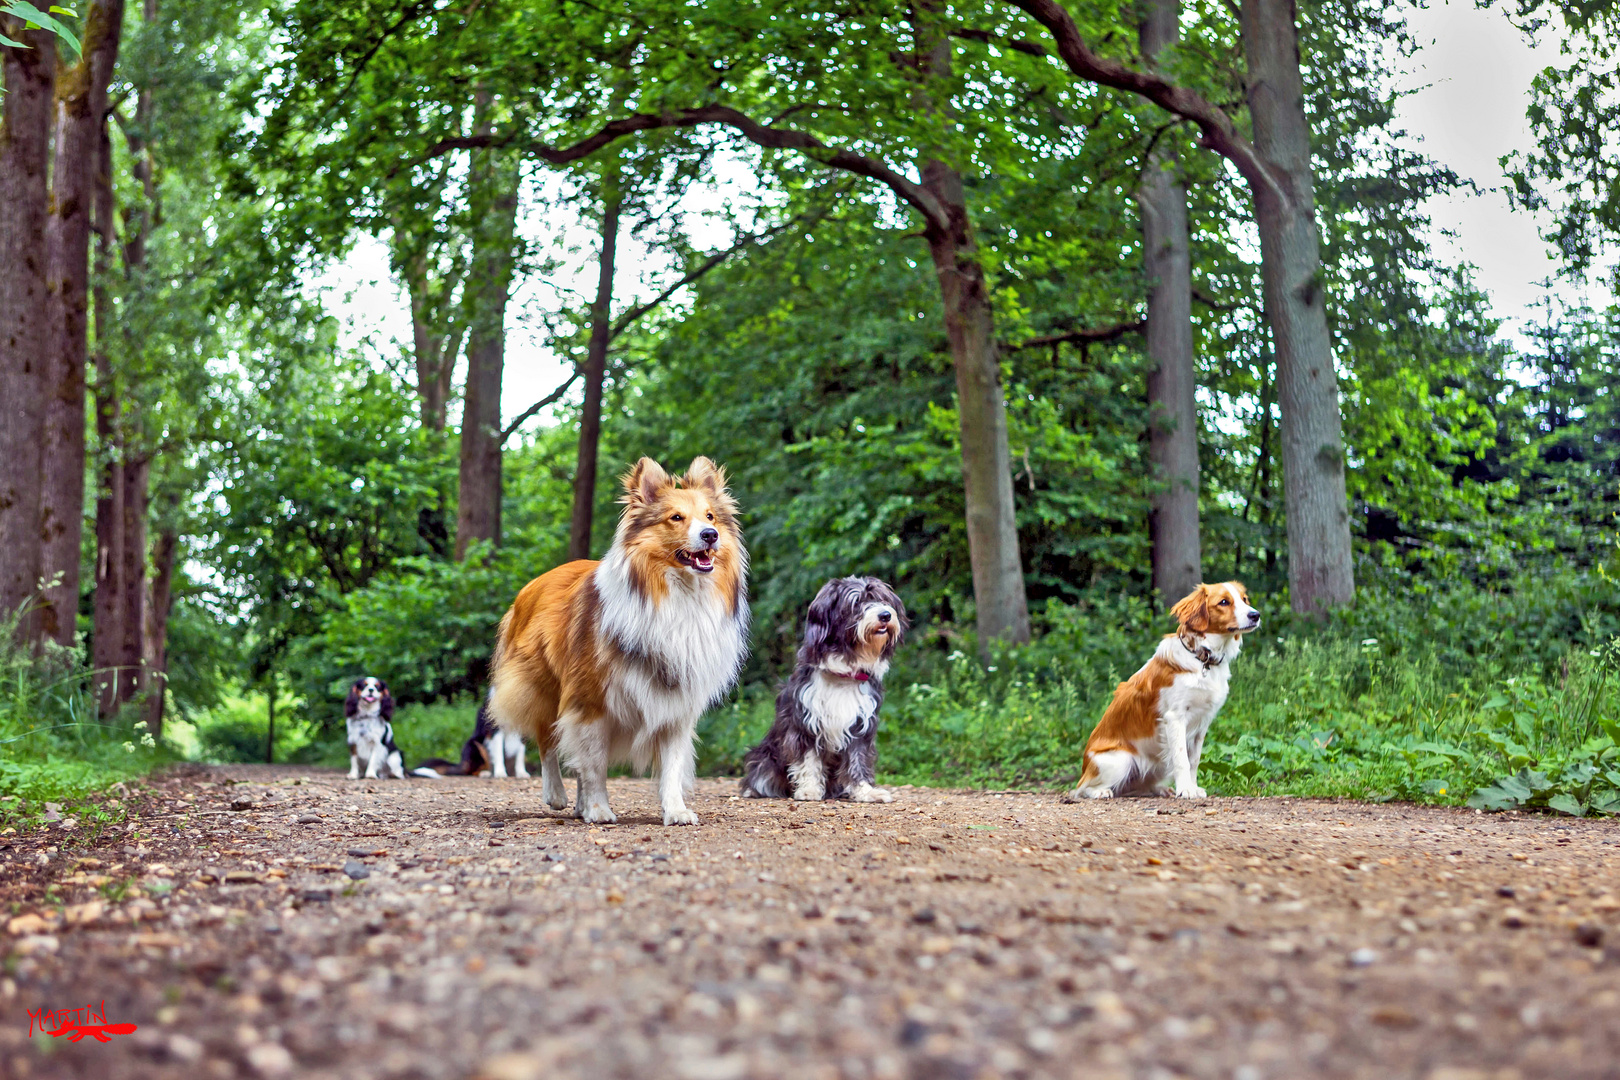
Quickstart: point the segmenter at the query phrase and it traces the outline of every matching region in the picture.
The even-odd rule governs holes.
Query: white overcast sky
[[[1473,264],[1476,281],[1490,296],[1505,333],[1517,335],[1535,300],[1545,292],[1537,283],[1553,276],[1558,269],[1533,217],[1509,209],[1498,159],[1532,144],[1524,116],[1532,77],[1556,58],[1556,45],[1546,42],[1533,49],[1497,9],[1479,10],[1471,0],[1457,0],[1410,12],[1410,23],[1423,48],[1400,85],[1415,91],[1401,101],[1398,121],[1428,154],[1478,184],[1481,193],[1434,200],[1429,208],[1435,226],[1456,235],[1435,237],[1436,248],[1448,261]],[[509,308],[503,412],[509,419],[549,392],[567,375],[563,364],[545,348],[531,313],[556,303],[559,290],[594,290],[596,237],[572,220],[550,220],[538,209],[522,223],[526,235],[549,244],[561,238],[563,269],[551,279],[526,281]],[[385,249],[368,241],[312,285],[326,289],[332,309],[345,323],[347,344],[369,339],[371,349],[398,354],[408,346],[410,333],[404,296],[389,280]],[[666,268],[655,255],[622,236],[617,292],[652,295],[648,283],[664,276]],[[698,235],[706,247],[721,247],[729,235],[717,228],[712,236]],[[1611,297],[1600,284],[1586,289],[1591,301],[1605,304]],[[1554,290],[1573,299],[1581,290],[1563,283]]]

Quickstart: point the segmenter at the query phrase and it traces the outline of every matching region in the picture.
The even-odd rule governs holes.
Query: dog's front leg
[[[387,751],[383,743],[379,740],[372,743],[372,747],[365,772],[365,778],[370,779],[378,778],[380,770],[385,767]]]
[[[857,740],[848,750],[838,777],[838,786],[847,792],[852,801],[864,803],[888,803],[893,801],[893,795],[887,790],[874,786],[875,772],[875,744],[865,740]]]
[[[543,799],[548,806],[555,810],[565,809],[568,804],[568,797],[562,776],[560,760],[557,752],[554,748],[543,755],[541,769]]]
[[[498,778],[506,778],[508,774],[506,766],[506,738],[503,732],[498,727],[486,741],[486,748],[491,764],[492,776]]]
[[[575,815],[590,823],[611,823],[617,820],[609,805],[606,786],[606,776],[609,752],[605,718],[598,718],[593,721],[576,721],[574,725],[577,735],[575,741],[577,757],[575,763],[578,773],[578,781]]]
[[[697,815],[685,806],[684,795],[692,780],[694,769],[694,758],[691,733],[677,732],[666,739],[660,751],[660,768],[659,789],[664,825],[695,825],[699,823]]]
[[[1192,773],[1185,720],[1178,718],[1167,717],[1162,721],[1163,727],[1162,734],[1170,760],[1171,773],[1174,779],[1176,798],[1204,798],[1204,792],[1196,786]]]
[[[348,779],[360,779],[360,760],[358,750],[354,744],[350,744],[351,758],[351,768],[348,774]]]
[[[1200,798],[1208,796],[1206,790],[1197,785],[1197,776],[1203,748],[1207,731],[1201,731],[1192,737],[1189,752],[1189,760],[1190,772],[1194,787]]]
[[[819,801],[825,797],[826,785],[826,774],[824,764],[817,749],[813,747],[799,761],[789,765],[787,770],[792,787],[794,799],[804,801]]]

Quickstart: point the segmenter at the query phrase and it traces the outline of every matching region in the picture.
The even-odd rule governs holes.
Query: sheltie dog
[[[804,641],[798,651],[795,671],[777,697],[775,722],[762,743],[745,755],[742,791],[744,797],[791,797],[798,800],[845,798],[858,802],[891,802],[892,794],[874,785],[877,715],[883,700],[882,680],[907,626],[905,608],[891,587],[874,577],[853,577],[830,580],[823,586],[808,609]]]
[[[1172,785],[1177,798],[1204,798],[1207,792],[1197,785],[1197,771],[1206,733],[1228,695],[1231,660],[1239,653],[1243,634],[1258,629],[1261,619],[1241,582],[1232,581],[1217,585],[1201,584],[1171,610],[1180,623],[1175,633],[1165,635],[1153,657],[1129,679],[1118,685],[1113,700],[1087,741],[1080,783],[1069,799],[1100,798],[1137,793],[1168,794]]]
[[[519,735],[502,731],[490,721],[487,704],[478,709],[473,734],[464,742],[458,763],[439,758],[425,759],[412,771],[413,775],[430,778],[445,776],[478,776],[487,771],[495,778],[527,778],[524,743]]]
[[[375,677],[362,677],[352,684],[345,703],[347,737],[351,758],[350,779],[360,779],[363,762],[365,778],[406,777],[402,755],[394,741],[391,723],[394,707],[392,696],[383,680]]]
[[[555,810],[568,804],[559,766],[566,763],[579,774],[574,815],[598,824],[617,820],[607,800],[606,769],[625,761],[644,771],[656,761],[664,825],[697,824],[697,816],[684,804],[694,773],[693,734],[701,714],[733,685],[747,649],[746,552],[725,473],[706,457],[697,457],[684,477],[672,478],[655,461],[642,457],[624,478],[624,506],[611,549],[601,561],[571,561],[528,583],[500,622],[486,707],[493,723],[506,733],[534,740],[541,754],[543,798]]]

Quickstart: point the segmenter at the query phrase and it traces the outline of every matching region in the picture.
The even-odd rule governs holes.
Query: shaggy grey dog
[[[873,577],[849,577],[827,581],[810,606],[795,671],[777,697],[776,719],[764,741],[745,756],[742,789],[744,797],[790,797],[801,800],[844,798],[859,802],[890,802],[892,794],[874,786],[877,715],[883,699],[882,679],[907,626],[905,608],[892,587]]]

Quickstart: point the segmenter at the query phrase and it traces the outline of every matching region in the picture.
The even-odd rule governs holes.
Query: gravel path
[[[612,781],[618,826],[590,827],[544,809],[537,780],[349,781],[332,772],[247,766],[201,769],[156,780],[130,795],[130,831],[89,839],[81,827],[0,838],[0,894],[9,912],[0,989],[0,1077],[483,1077],[489,1080],[624,1077],[688,1080],[1012,1077],[1171,1078],[1415,1077],[1430,1080],[1620,1077],[1620,832],[1613,823],[1303,800],[1123,800],[1063,806],[1050,794],[898,789],[892,806],[737,801],[733,782],[699,781],[699,828],[663,828],[650,781]],[[107,1022],[139,1025],[105,1044],[29,1034],[29,1012],[104,1002]]]

